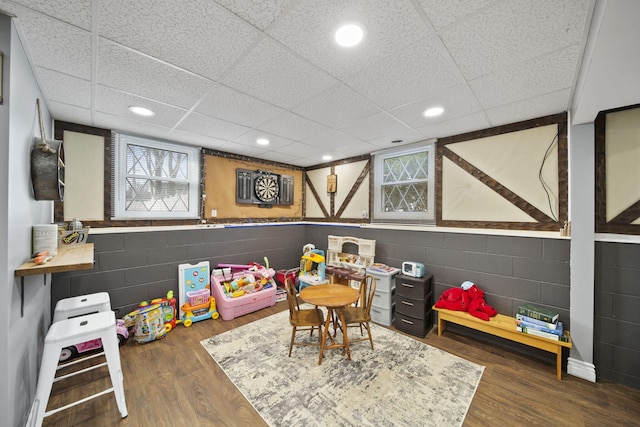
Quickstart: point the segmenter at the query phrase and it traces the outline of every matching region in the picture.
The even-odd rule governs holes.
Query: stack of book
[[[516,330],[524,333],[558,341],[568,342],[568,338],[563,328],[563,322],[559,321],[559,314],[550,309],[532,304],[523,304],[518,307],[516,318]]]

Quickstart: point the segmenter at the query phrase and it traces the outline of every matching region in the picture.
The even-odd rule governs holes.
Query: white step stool
[[[44,418],[58,412],[111,392],[114,392],[117,405],[123,419],[128,415],[125,399],[123,380],[116,329],[115,313],[110,311],[91,314],[58,321],[52,324],[46,336],[44,349],[37,386],[35,399],[30,411],[27,426],[41,426]],[[47,405],[53,383],[106,365],[108,366],[112,387],[72,403],[46,412]],[[99,337],[102,341],[106,362],[94,365],[70,374],[56,377],[60,353],[62,349],[74,344],[96,339]],[[68,367],[69,363],[61,366]]]
[[[56,322],[78,316],[93,313],[111,311],[111,307],[109,295],[106,291],[97,293],[62,299],[57,302],[55,307],[53,321]]]

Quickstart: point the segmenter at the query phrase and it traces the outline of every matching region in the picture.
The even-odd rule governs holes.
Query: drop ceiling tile
[[[268,28],[271,24],[285,9],[293,0],[250,1],[243,0],[216,0],[216,2],[235,14],[244,19],[259,29],[263,31]]]
[[[229,142],[224,147],[223,151],[234,154],[257,158],[261,158],[266,153],[270,150],[260,148],[252,147],[242,144]]]
[[[466,116],[458,117],[454,119],[440,122],[421,127],[416,130],[420,131],[426,138],[439,138],[457,135],[469,132],[490,128],[492,125],[488,120],[484,113],[480,112]]]
[[[12,0],[12,3],[18,4],[79,27],[86,30],[91,30],[91,22],[92,24],[91,12],[92,0],[56,0],[55,2],[38,0]]]
[[[261,150],[266,150],[268,151],[288,146],[296,142],[291,140],[267,133],[257,130],[251,129],[241,135],[230,139],[230,142],[241,144]],[[261,138],[267,138],[270,142],[268,146],[259,146],[256,141]]]
[[[326,126],[288,111],[257,127],[260,130],[268,132],[286,138],[299,141],[317,134],[326,132],[331,130]]]
[[[60,72],[86,80],[91,80],[91,34],[86,31],[52,18],[45,16],[26,8],[20,8],[17,14],[19,21],[25,35],[26,49],[33,60],[34,65]]]
[[[220,84],[214,84],[213,86],[197,106],[194,111],[213,117],[250,127],[254,127],[283,113],[285,110]]]
[[[188,5],[171,0],[156,0],[151,3],[119,0],[119,1],[100,1],[100,35],[104,37],[205,77],[216,79],[241,56],[244,51],[257,39],[259,32],[223,8],[208,0],[190,0]]]
[[[426,14],[429,20],[437,31],[439,31],[448,26],[479,10],[495,2],[495,0],[465,0],[464,2],[447,0],[417,0],[420,5]]]
[[[434,32],[421,19],[410,0],[389,1],[385,0],[360,0],[347,2],[339,0],[316,0],[312,2],[305,1],[299,2],[268,31],[271,36],[302,56],[342,80],[354,74],[381,58],[388,56]],[[365,36],[361,44],[353,48],[344,49],[334,43],[334,33],[343,22],[360,22],[364,26]]]
[[[442,121],[450,120],[456,117],[468,115],[481,110],[481,108],[473,93],[465,83],[457,86],[450,88],[406,105],[391,110],[388,112],[401,121],[414,128],[418,128]],[[440,116],[427,118],[422,114],[427,108],[439,106],[445,109],[444,113]]]
[[[404,49],[391,57],[385,58],[368,67],[352,77],[346,83],[374,102],[386,109],[393,108],[433,94],[462,83],[463,79],[437,37],[429,37]]]
[[[271,161],[289,164],[290,162],[296,160],[297,156],[289,153],[296,151],[291,150],[293,151],[285,153],[279,152],[270,152],[268,151],[262,154],[261,155],[261,159],[269,160]]]
[[[365,142],[357,145],[347,145],[336,148],[332,153],[336,156],[340,156],[340,158],[354,157],[361,155],[368,154],[379,149],[379,147]]]
[[[470,82],[470,86],[484,108],[492,108],[538,96],[571,87],[574,81],[574,75],[580,55],[580,47],[576,45],[556,51],[551,54],[535,58],[484,76]]]
[[[327,125],[333,127],[340,127],[382,111],[367,99],[350,88],[343,84],[338,84],[319,95],[309,100],[295,108],[294,112],[313,120]]]
[[[54,101],[48,102],[47,103],[51,111],[51,114],[55,120],[66,121],[79,124],[89,125],[93,125],[91,115],[91,110],[89,109],[81,108],[74,105],[66,104]]]
[[[367,117],[343,127],[339,130],[364,141],[370,141],[382,137],[396,139],[390,135],[394,135],[411,131],[412,129],[389,114],[385,112],[381,112]]]
[[[95,112],[94,117],[94,126],[106,129],[110,129],[116,132],[121,132],[147,136],[147,137],[179,142],[169,137],[170,127],[147,123],[138,120],[132,119],[101,112]]]
[[[177,129],[223,140],[227,140],[235,138],[250,130],[249,128],[214,118],[209,117],[198,113],[190,113],[177,127]]]
[[[527,99],[507,105],[503,105],[495,108],[487,109],[486,112],[491,122],[491,126],[498,126],[536,118],[563,112],[568,110],[569,98],[571,94],[571,89],[561,90],[534,98]]]
[[[190,132],[182,131],[174,128],[166,137],[171,140],[214,150],[224,151],[228,144],[226,140],[200,135]]]
[[[335,79],[311,64],[297,56],[287,49],[266,38],[261,41],[222,79],[222,83],[275,105],[289,109],[316,95],[336,83]]]
[[[320,149],[330,149],[344,146],[360,144],[363,142],[357,138],[337,130],[331,130],[331,131],[308,138],[303,141],[306,145],[318,147]]]
[[[391,145],[391,141],[396,140],[402,140],[404,144],[407,144],[421,141],[425,139],[423,135],[416,130],[408,128],[407,130],[403,131],[395,132],[391,134],[381,135],[371,140],[367,141],[370,145],[374,146],[376,150],[388,148],[392,148],[395,144]]]
[[[147,98],[184,108],[191,108],[212,84],[212,82],[159,61],[108,41],[101,39],[99,44],[98,55],[98,68],[97,83]]]
[[[47,100],[66,104],[71,104],[82,108],[91,109],[91,83],[92,82],[41,67],[36,67],[36,72],[38,76],[38,80],[41,85]]]
[[[590,2],[582,0],[561,1],[547,0],[532,1],[526,0],[500,2],[441,32],[440,37],[467,80],[471,80],[509,66],[515,63],[527,60],[555,50],[561,47],[575,44],[581,41],[585,28],[587,14]]]
[[[98,85],[96,95],[95,109],[100,112],[109,114],[115,116],[121,116],[125,119],[138,121],[151,124],[155,124],[171,128],[175,126],[188,111],[176,107],[142,98],[125,92],[121,92],[111,88],[100,85]],[[156,114],[150,117],[138,116],[128,110],[128,106],[139,106],[148,108]]]

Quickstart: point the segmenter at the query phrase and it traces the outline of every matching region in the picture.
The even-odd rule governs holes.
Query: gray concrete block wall
[[[264,257],[268,258],[270,266],[276,270],[298,266],[305,239],[305,225],[274,225],[252,227],[206,228],[190,230],[131,232],[108,234],[90,234],[89,239],[95,246],[95,267],[91,270],[54,274],[52,281],[52,309],[59,299],[103,291],[109,292],[112,305],[119,316],[129,313],[142,301],[164,296],[169,290],[178,291],[178,264],[209,261],[212,268],[220,263],[245,264],[252,262],[264,263]]]
[[[335,226],[307,226],[307,241],[326,251],[328,235],[345,235],[376,240],[376,261],[400,268],[403,261],[414,261],[424,263],[428,274],[434,277],[435,299],[447,288],[460,286],[462,282],[469,280],[477,284],[486,294],[486,300],[502,314],[514,316],[520,304],[528,302],[546,306],[558,312],[566,327],[570,328],[569,302],[569,261],[570,241],[565,239],[548,239],[525,237],[498,236],[464,233],[447,233],[427,231],[383,230],[378,229]]]
[[[627,243],[597,242],[595,257],[595,305],[594,334],[594,360],[598,377],[607,380],[640,389],[640,245]]]

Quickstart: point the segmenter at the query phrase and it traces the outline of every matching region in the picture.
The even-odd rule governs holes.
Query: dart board
[[[279,194],[279,183],[277,177],[272,175],[264,174],[256,177],[254,184],[256,197],[261,201],[267,203],[272,202],[276,200]]]

